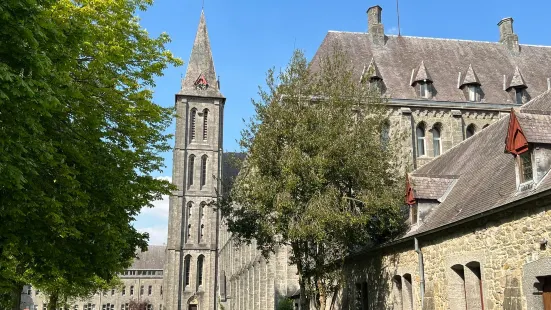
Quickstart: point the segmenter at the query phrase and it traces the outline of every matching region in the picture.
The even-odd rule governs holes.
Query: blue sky
[[[239,151],[237,141],[240,136],[240,130],[244,127],[242,119],[247,119],[254,113],[250,98],[255,98],[259,85],[263,85],[266,71],[271,67],[280,68],[285,66],[294,48],[301,48],[310,60],[329,30],[363,32],[367,30],[366,8],[379,4],[383,9],[382,21],[386,34],[398,34],[398,27],[395,0],[368,1],[364,0],[335,1],[323,0],[281,0],[275,1],[245,0],[205,0],[204,7],[214,60],[217,73],[220,77],[222,93],[227,97],[224,124],[224,151]],[[402,35],[488,41],[499,41],[499,33],[497,24],[503,17],[513,17],[515,30],[521,44],[551,45],[551,30],[548,23],[551,1],[545,0],[535,0],[523,2],[508,0],[416,1],[400,0],[400,26]],[[153,37],[166,32],[173,38],[167,48],[187,63],[197,28],[203,0],[157,0],[148,11],[140,13],[141,23]],[[152,244],[162,244],[166,238],[168,203],[167,199],[155,203],[156,208],[146,210],[139,216],[135,224],[138,229],[150,232]],[[154,98],[155,102],[163,106],[173,106],[175,93],[179,90],[181,77],[185,72],[185,66],[165,69],[164,76],[157,79]],[[167,168],[156,176],[170,179],[172,168],[172,154],[167,152],[164,156]],[[174,133],[173,125],[168,132]]]

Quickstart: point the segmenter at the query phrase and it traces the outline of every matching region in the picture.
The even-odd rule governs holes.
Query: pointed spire
[[[511,87],[520,88],[527,88],[527,86],[521,73],[518,67],[519,66],[516,66],[515,71],[513,75],[512,79],[508,88],[513,88]]]
[[[372,58],[370,63],[367,67],[367,69],[364,65],[364,67],[361,78],[361,82],[364,82],[369,81],[373,79],[378,79],[382,80],[382,77],[379,71],[375,62],[374,58]]]
[[[471,63],[468,68],[462,83],[460,87],[461,88],[466,85],[474,84],[478,85],[482,85],[481,84],[476,74],[476,73],[472,67]]]
[[[424,61],[422,61],[417,71],[415,76],[412,80],[411,86],[412,84],[412,86],[417,82],[424,81],[428,81],[432,82],[432,80],[424,64]]]
[[[217,81],[217,76],[215,71],[211,48],[207,29],[204,11],[202,11],[194,43],[188,64],[186,74],[183,80],[179,94],[186,95],[206,97],[224,97],[220,92]]]

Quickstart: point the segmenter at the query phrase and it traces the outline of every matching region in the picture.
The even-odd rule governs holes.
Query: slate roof
[[[410,174],[414,180],[428,177],[435,178],[447,178],[451,175],[458,177],[455,183],[443,201],[438,206],[433,207],[423,222],[411,235],[422,233],[456,222],[538,193],[551,190],[551,178],[548,174],[532,190],[517,191],[514,156],[504,151],[510,116],[506,116],[470,138],[462,142],[432,161]],[[536,111],[540,110],[551,112],[551,91],[547,91],[522,107],[521,112]],[[546,136],[551,136],[551,126],[537,129],[545,132]],[[437,196],[442,192],[443,184],[437,183],[435,189]],[[530,115],[530,117],[539,118],[544,116],[546,121],[550,120],[548,115]],[[426,191],[422,186],[420,191]]]
[[[517,66],[520,71],[528,93],[533,98],[547,90],[547,78],[551,77],[551,47],[524,45],[520,44],[520,52],[518,56],[511,53],[505,45],[497,42],[489,42],[398,36],[387,36],[384,45],[374,45],[370,34],[364,33],[329,31],[311,62],[314,69],[320,58],[330,54],[336,42],[350,54],[355,72],[359,80],[365,64],[373,58],[384,82],[387,96],[397,99],[419,99],[410,83],[416,78],[412,73],[419,75],[419,66],[423,63],[429,79],[433,81],[435,92],[431,100],[461,102],[467,101],[463,92],[458,87],[459,72],[464,72],[470,64],[476,72],[483,94],[483,102],[492,103],[514,103],[512,97],[503,89],[511,85]]]
[[[475,84],[480,85],[480,81],[473,68],[471,64],[469,64],[469,66],[464,76],[461,86],[471,84]]]
[[[415,198],[422,199],[426,199],[439,200],[445,196],[449,190],[453,187],[457,178],[456,176],[446,176],[438,177],[424,176],[416,175],[411,177],[411,184],[414,190]]]
[[[166,251],[166,246],[159,246],[149,245],[147,251],[138,253],[138,258],[134,259],[132,266],[128,269],[138,269],[159,270],[163,270],[164,266],[166,254],[165,249]]]
[[[219,89],[217,81],[218,79],[215,71],[211,48],[207,28],[205,16],[204,12],[202,11],[194,43],[189,61],[187,67],[186,75],[182,81],[180,92],[178,94],[191,96],[220,98],[224,98]],[[208,81],[208,88],[204,89],[198,89],[195,84],[196,82],[202,75]]]

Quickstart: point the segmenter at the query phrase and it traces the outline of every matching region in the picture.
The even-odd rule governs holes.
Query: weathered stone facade
[[[408,292],[412,292],[413,307],[403,305],[403,309],[421,309],[425,310],[448,309],[481,309],[479,298],[479,283],[469,266],[479,266],[481,277],[484,309],[503,309],[507,310],[542,309],[541,292],[537,289],[538,276],[551,275],[551,250],[546,246],[541,245],[542,240],[551,240],[551,197],[546,197],[497,213],[486,216],[475,221],[418,237],[420,249],[423,255],[425,280],[425,298],[421,301],[420,286],[419,258],[414,248],[414,239],[408,240],[402,243],[361,255],[352,259],[347,267],[347,275],[348,281],[343,294],[339,297],[337,309],[390,309],[398,300],[407,301]],[[368,308],[361,308],[361,301],[357,299],[356,284],[360,284],[367,280],[368,294]],[[465,280],[458,279],[454,266],[463,266]],[[401,279],[401,293],[396,288],[396,279]],[[463,288],[457,285],[466,287],[467,295],[462,295]],[[409,275],[411,290],[407,289]],[[531,265],[539,267],[534,270],[529,269]]]

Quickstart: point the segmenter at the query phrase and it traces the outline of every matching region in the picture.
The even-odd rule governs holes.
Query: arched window
[[[426,155],[425,148],[425,127],[424,123],[419,123],[416,130],[417,146],[417,156],[419,157],[424,156]]]
[[[185,258],[184,263],[184,280],[185,286],[188,286],[190,283],[190,277],[191,259],[191,255],[187,255]]]
[[[402,278],[404,280],[402,281],[403,287],[402,285],[403,291],[403,297],[402,301],[403,305],[403,310],[413,310],[413,300],[412,283],[412,279],[411,274],[404,274]]]
[[[198,229],[198,242],[201,242],[203,237],[204,231],[204,214],[206,202],[202,202],[200,205],[199,210]]]
[[[194,177],[194,165],[195,155],[190,155],[189,159],[188,168],[188,186],[192,186],[193,185]]]
[[[196,116],[197,112],[195,108],[194,107],[191,111],[190,120],[190,141],[191,141],[195,140],[196,134]]]
[[[466,133],[466,138],[469,138],[475,134],[476,130],[475,125],[473,124],[471,124],[467,126]]]
[[[203,140],[207,140],[208,130],[208,109],[204,109],[203,114]]]
[[[201,158],[201,171],[200,182],[200,186],[202,187],[206,185],[206,181],[207,165],[207,155],[203,155]]]
[[[204,257],[205,256],[201,255],[198,257],[197,264],[197,290],[203,283],[203,265]]]
[[[435,158],[441,154],[441,128],[440,124],[435,124],[432,129],[433,145],[433,154]]]
[[[192,212],[193,202],[188,202],[187,207],[187,212],[186,221],[187,225],[186,226],[187,230],[186,237],[186,242],[190,242],[189,241],[191,237],[191,222]]]
[[[453,289],[449,291],[455,292],[450,297],[450,304],[456,305],[455,309],[466,309],[467,307],[466,297],[465,282],[465,274],[463,265],[458,264],[451,267],[452,270],[450,279],[449,284]]]
[[[484,309],[483,287],[482,282],[480,262],[473,261],[466,264],[465,272],[467,273],[465,281],[466,281],[466,287],[470,288],[465,290],[469,292],[469,294],[467,297],[467,303],[469,308],[476,309]]]

